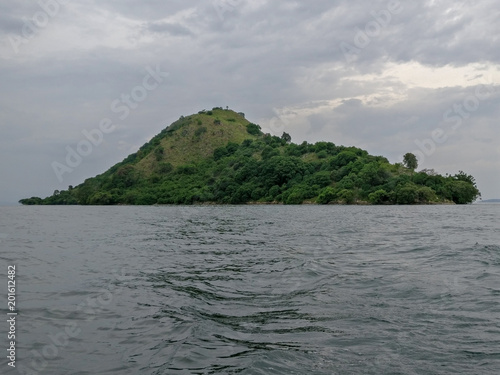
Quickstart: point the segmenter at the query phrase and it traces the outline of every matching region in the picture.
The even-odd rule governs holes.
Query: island
[[[379,205],[408,204],[466,204],[474,202],[480,195],[473,176],[461,171],[454,175],[442,176],[429,169],[416,172],[418,161],[412,153],[405,154],[401,163],[391,164],[384,156],[374,156],[357,147],[337,145],[331,142],[324,142],[294,144],[286,131],[280,136],[264,134],[259,125],[249,122],[243,113],[217,107],[210,110],[204,110],[189,116],[184,116],[163,130],[138,150],[100,175],[86,180],[78,186],[69,186],[67,190],[56,190],[53,195],[45,198],[34,197],[19,200],[22,205],[118,205],[217,204],[369,204]]]

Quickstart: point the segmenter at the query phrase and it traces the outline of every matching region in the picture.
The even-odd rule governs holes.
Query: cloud
[[[22,21],[16,18],[9,15],[3,14],[0,13],[0,32],[9,34],[10,33],[15,33],[22,29],[23,25]]]
[[[10,38],[22,36],[22,24],[42,9],[37,2],[19,1],[0,5],[0,71],[3,83],[0,88],[1,174],[6,177],[0,188],[1,200],[14,202],[25,196],[51,194],[53,190],[77,184],[119,161],[180,116],[215,106],[227,106],[245,112],[249,119],[265,127],[280,122],[296,142],[330,140],[338,144],[356,145],[398,161],[401,155],[418,147],[414,141],[428,139],[436,128],[445,128],[444,113],[463,103],[483,83],[500,84],[498,36],[500,27],[495,18],[496,3],[492,0],[478,2],[426,1],[410,3],[401,1],[401,10],[389,14],[389,1],[375,1],[319,0],[309,3],[294,1],[175,1],[104,0],[89,2],[75,1],[67,3],[36,35],[14,50]],[[476,176],[485,196],[495,197],[500,188],[498,181],[487,176],[496,175],[500,167],[496,124],[500,98],[496,93],[481,102],[458,129],[426,159],[425,164],[444,173],[464,169]],[[49,166],[51,162],[65,157],[65,147],[80,142],[82,130],[95,128],[104,117],[116,122],[117,130],[107,135],[103,144],[60,184]],[[171,75],[121,122],[110,108],[114,100],[130,93],[143,79],[146,67],[158,64]],[[346,59],[343,42],[357,48],[351,59]]]
[[[147,30],[156,33],[167,33],[174,36],[192,36],[193,34],[189,29],[181,25],[168,23],[154,22],[156,23],[151,23],[146,26]]]

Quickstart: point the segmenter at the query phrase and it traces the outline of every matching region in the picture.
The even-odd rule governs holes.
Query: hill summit
[[[293,144],[287,132],[280,137],[262,133],[260,126],[248,121],[242,113],[218,107],[181,118],[163,130],[134,153],[102,174],[86,180],[81,184],[63,191],[55,191],[53,195],[44,199],[35,197],[20,200],[21,204],[74,205],[104,205],[127,204],[133,205],[209,203],[236,204],[253,202],[295,204],[307,203],[372,204],[408,204],[471,203],[480,195],[473,177],[461,171],[453,176],[441,176],[430,170],[415,172],[417,162],[413,154],[405,154],[404,163],[391,164],[385,157],[369,155],[367,151],[354,147],[339,146],[329,142]]]

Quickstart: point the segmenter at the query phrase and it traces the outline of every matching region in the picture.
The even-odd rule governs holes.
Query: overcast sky
[[[336,144],[355,145],[397,163],[407,151],[417,153],[421,168],[432,168],[443,174],[462,170],[475,176],[484,199],[500,197],[500,38],[500,8],[495,0],[361,1],[345,0],[281,1],[255,0],[181,0],[17,1],[0,1],[0,203],[14,203],[25,197],[51,195],[54,190],[66,189],[102,172],[129,155],[179,117],[217,106],[230,107],[273,134],[290,133],[294,142],[327,140]],[[68,159],[69,149],[77,153]],[[92,137],[94,145],[85,140]]]

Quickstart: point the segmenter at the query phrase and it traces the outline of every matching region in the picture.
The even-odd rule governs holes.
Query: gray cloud
[[[216,106],[227,106],[245,112],[248,118],[265,126],[285,110],[295,114],[281,120],[296,142],[324,140],[359,146],[397,161],[401,154],[416,148],[415,141],[427,138],[436,127],[443,127],[443,113],[464,101],[481,81],[498,80],[500,26],[495,19],[496,3],[492,0],[459,3],[448,1],[401,2],[401,10],[376,32],[363,47],[356,46],[356,38],[387,12],[388,1],[317,0],[311,3],[292,1],[172,1],[105,0],[91,2],[71,1],[15,53],[8,38],[22,35],[23,23],[41,9],[36,2],[22,1],[0,5],[0,133],[0,172],[5,178],[0,186],[0,200],[14,202],[25,196],[51,194],[53,190],[77,184],[121,160],[178,117]],[[496,94],[483,101],[463,124],[425,163],[445,173],[469,167],[468,172],[476,175],[485,196],[493,197],[500,188],[489,176],[499,170],[498,132],[495,127],[500,97]],[[82,131],[97,128],[102,118],[110,118],[117,128],[60,184],[50,167],[51,162],[64,160],[67,146],[75,147],[82,138]],[[122,121],[111,109],[112,103],[141,84],[148,66],[158,66],[170,76]],[[451,70],[450,78],[435,88],[426,76],[433,69]],[[341,47],[343,42],[357,48],[354,60],[348,61]],[[408,63],[415,63],[429,71],[418,72]],[[390,66],[396,73],[384,76]]]
[[[22,29],[23,25],[22,21],[14,17],[4,14],[0,14],[0,32],[5,33],[15,33]],[[1,12],[1,7],[0,10]]]
[[[153,23],[149,23],[146,27],[146,29],[152,32],[159,33],[167,33],[171,35],[178,36],[192,36],[193,34],[189,29],[181,25],[177,24],[165,23],[155,22]]]

